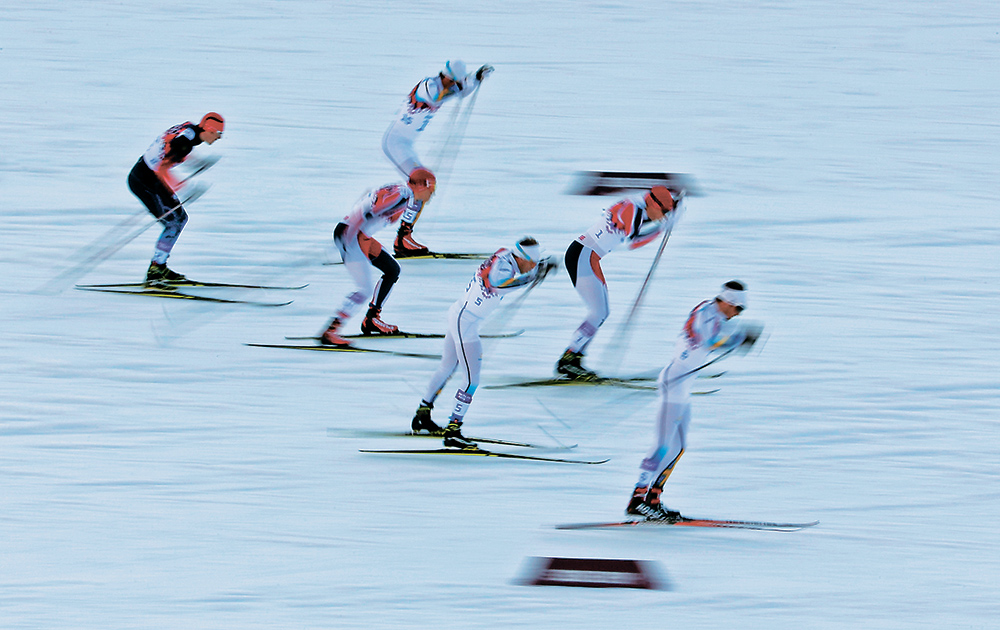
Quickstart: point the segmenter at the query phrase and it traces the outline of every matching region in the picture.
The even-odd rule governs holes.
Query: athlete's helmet
[[[221,114],[214,112],[209,112],[202,118],[199,124],[199,127],[207,131],[213,131],[217,132],[221,135],[224,129],[224,119]]]
[[[672,195],[668,188],[664,186],[654,186],[648,193],[649,198],[661,208],[663,213],[665,214],[673,210],[675,206],[675,203]]]
[[[436,187],[436,178],[431,171],[423,167],[417,167],[409,174],[408,184],[415,196],[419,201],[427,201],[434,194]]]
[[[461,85],[463,84],[467,76],[467,71],[464,62],[457,60],[451,60],[446,62],[445,67],[441,74]]]

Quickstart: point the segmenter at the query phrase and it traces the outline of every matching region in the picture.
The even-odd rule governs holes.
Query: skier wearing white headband
[[[382,147],[386,156],[404,177],[411,178],[415,175],[436,182],[436,176],[418,157],[414,148],[415,141],[428,125],[435,114],[447,101],[462,99],[476,91],[484,80],[495,70],[488,63],[472,73],[467,73],[465,64],[459,60],[449,60],[437,75],[423,79],[412,89],[383,137]],[[412,232],[426,202],[420,202],[407,208],[403,215],[394,245],[394,253],[397,258],[425,255],[429,252],[428,248],[413,239]]]
[[[649,520],[678,520],[681,514],[663,507],[660,497],[664,485],[684,451],[690,418],[691,383],[701,369],[714,360],[709,358],[713,352],[719,353],[717,360],[729,354],[741,345],[748,348],[756,342],[763,328],[758,324],[738,325],[733,319],[747,307],[747,287],[736,279],[724,284],[715,299],[702,302],[691,311],[676,343],[672,361],[661,372],[658,379],[659,403],[656,428],[656,443],[640,466],[640,474],[626,511],[627,515],[643,517]]]
[[[557,264],[548,257],[542,257],[541,247],[533,237],[524,237],[510,248],[501,248],[480,266],[468,285],[465,294],[451,306],[448,316],[448,326],[440,366],[433,376],[414,416],[411,425],[412,431],[443,435],[444,446],[465,449],[476,449],[476,443],[461,435],[461,426],[479,383],[482,358],[482,343],[480,337],[480,324],[499,304],[505,295],[519,289],[536,286]],[[435,401],[449,379],[457,370],[462,379],[454,396],[455,404],[447,425],[443,430],[430,417]]]

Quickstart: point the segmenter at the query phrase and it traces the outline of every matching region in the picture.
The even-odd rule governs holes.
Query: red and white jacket
[[[370,256],[373,247],[378,246],[379,250],[374,252],[374,256],[379,253],[381,246],[372,237],[379,230],[398,221],[409,204],[414,202],[413,194],[409,186],[403,183],[385,185],[370,192],[361,199],[341,222],[347,227],[343,237],[346,242],[357,239],[364,253]]]
[[[601,220],[576,239],[581,243],[591,249],[602,258],[625,242],[629,242],[629,249],[635,249],[651,242],[666,230],[672,230],[678,219],[681,211],[680,204],[661,221],[657,222],[651,221],[646,213],[646,205],[643,198],[625,198],[602,212]]]
[[[185,122],[171,127],[158,137],[143,154],[142,158],[145,163],[170,190],[176,192],[180,186],[180,182],[174,178],[170,172],[171,168],[185,161],[194,147],[202,143],[199,136],[202,130],[199,126],[191,122]]]

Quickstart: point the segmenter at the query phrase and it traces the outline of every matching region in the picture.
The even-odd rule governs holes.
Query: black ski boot
[[[470,440],[461,434],[461,424],[453,421],[448,424],[443,433],[444,438],[443,441],[444,446],[450,448],[457,448],[465,450],[474,450],[478,448],[477,444],[474,441]]]
[[[433,404],[427,403],[422,400],[411,422],[411,430],[416,434],[426,432],[426,434],[444,436],[444,432],[442,428],[433,421],[431,417],[431,412],[433,408]]]
[[[582,363],[583,354],[566,350],[556,364],[556,372],[567,377],[571,380],[590,381],[599,379],[598,375],[594,372],[582,367]]]
[[[145,286],[164,288],[170,288],[172,284],[183,282],[187,280],[185,276],[171,270],[164,264],[159,264],[151,261],[145,277]]]

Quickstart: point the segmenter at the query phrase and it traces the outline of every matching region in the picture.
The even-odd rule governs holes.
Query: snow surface
[[[591,628],[661,626],[680,628],[988,628],[1000,617],[998,406],[998,192],[1000,10],[995,2],[655,2],[245,1],[145,3],[7,0],[0,9],[0,259],[4,279],[0,326],[0,628]],[[612,200],[564,195],[574,170],[635,169],[693,173],[705,188],[671,238],[619,369],[630,374],[663,367],[686,312],[733,276],[750,284],[749,317],[766,323],[770,337],[761,354],[729,361],[717,395],[696,398],[690,444],[665,493],[668,504],[693,516],[822,521],[817,528],[791,534],[713,530],[556,531],[556,523],[620,518],[652,431],[654,394],[606,389],[479,390],[467,419],[468,433],[579,445],[574,455],[612,458],[603,466],[363,455],[358,448],[406,446],[413,442],[329,437],[328,428],[405,429],[435,363],[418,359],[282,351],[243,346],[318,331],[351,286],[342,267],[323,266],[333,225],[364,190],[396,179],[380,149],[381,135],[408,89],[451,57],[496,66],[475,104],[457,163],[418,225],[417,236],[439,251],[491,251],[528,232],[557,254]],[[213,109],[228,121],[209,193],[196,203],[170,264],[183,274],[216,281],[310,283],[283,309],[218,307],[77,291],[39,292],[55,275],[99,249],[103,234],[142,209],[124,185],[128,170],[157,133]],[[526,328],[524,336],[487,344],[483,385],[547,376],[584,311],[564,272],[492,322],[493,330]],[[653,560],[671,587],[660,591],[532,587],[516,583],[533,555]],[[413,330],[437,331],[477,263],[411,260],[385,310],[384,319]],[[650,247],[605,258],[613,310],[587,363],[608,370],[613,340],[656,251]],[[156,231],[152,229],[80,279],[86,283],[137,280],[145,270]],[[451,106],[437,116],[419,150],[432,157],[452,119]],[[438,352],[439,341],[377,341],[407,351]]]

